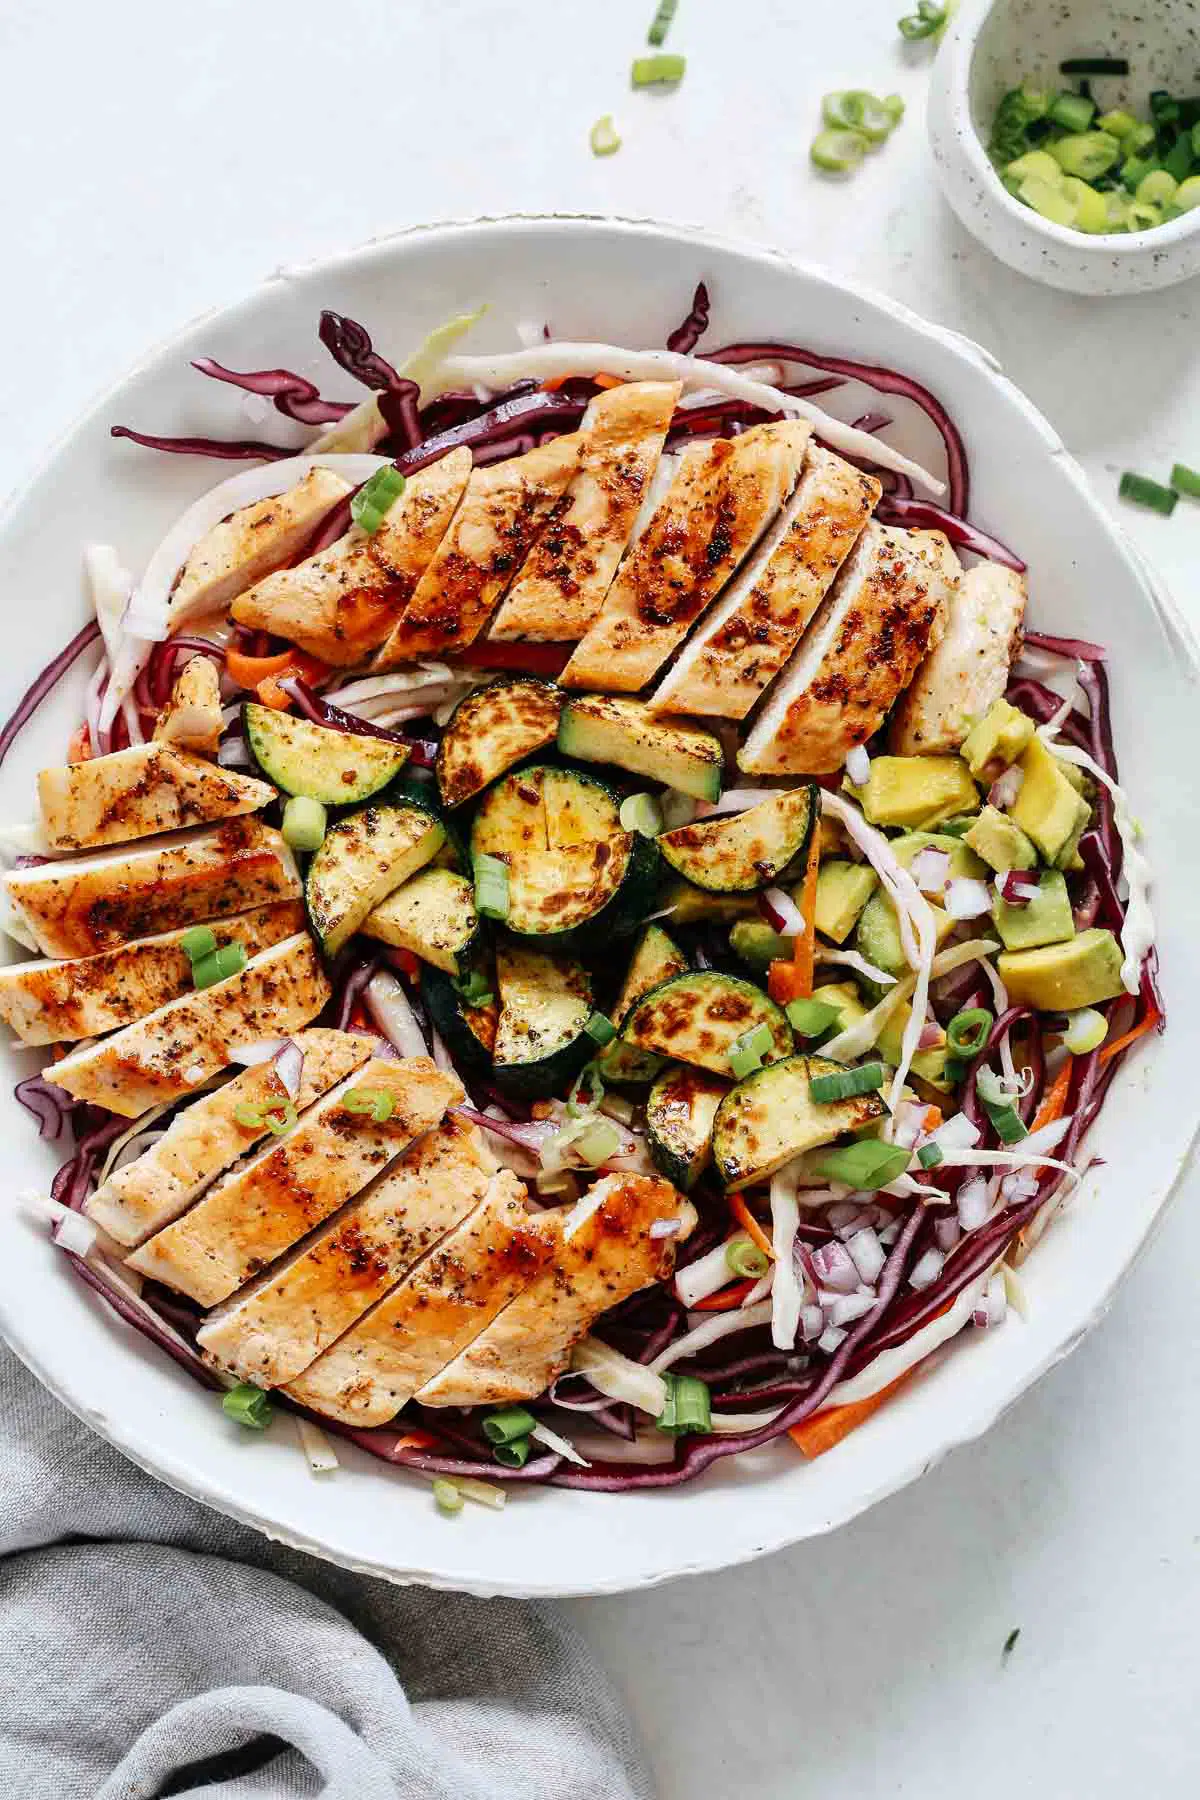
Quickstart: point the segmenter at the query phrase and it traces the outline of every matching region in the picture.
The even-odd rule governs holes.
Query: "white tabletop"
[[[151,0],[66,1],[55,7],[8,7],[0,18],[5,181],[0,185],[2,391],[0,491],[16,484],[78,409],[149,344],[203,310],[228,302],[269,272],[420,220],[520,211],[612,212],[687,221],[785,248],[866,280],[987,346],[1047,413],[1108,500],[1125,466],[1163,477],[1176,458],[1200,465],[1196,284],[1142,299],[1096,303],[1054,294],[1010,273],[973,245],[940,202],[921,125],[928,47],[906,48],[894,30],[902,0],[682,0],[669,46],[690,55],[685,85],[666,98],[628,92],[628,62],[640,50],[654,0],[408,0],[207,0],[186,9]],[[1200,1182],[1193,1180],[1101,1328],[989,1435],[844,1532],[735,1573],[570,1609],[625,1688],[650,1745],[666,1800],[914,1795],[923,1800],[1011,1800],[1011,1795],[1170,1800],[1197,1792],[1197,1612],[1200,1607],[1200,1307]],[[823,89],[858,85],[905,95],[910,115],[892,141],[847,185],[816,178],[806,159]],[[1200,545],[1200,508],[1183,502],[1170,522],[1122,507],[1122,519],[1200,621],[1187,577]],[[624,147],[605,161],[588,154],[589,123],[612,110]]]

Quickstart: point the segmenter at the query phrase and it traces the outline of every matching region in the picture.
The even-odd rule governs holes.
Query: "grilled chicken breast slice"
[[[365,1187],[416,1138],[437,1124],[448,1107],[463,1100],[463,1087],[426,1058],[397,1061],[372,1060],[312,1107],[289,1135],[217,1181],[189,1211],[142,1244],[128,1260],[131,1268],[186,1294],[207,1308],[227,1299],[242,1283],[257,1275]],[[388,1094],[394,1104],[390,1116],[382,1121],[345,1103],[356,1091]]]
[[[274,801],[276,794],[271,784],[221,768],[210,761],[160,742],[149,742],[84,761],[42,769],[37,784],[43,829],[52,851],[65,852],[99,848],[257,812]]]
[[[458,511],[402,616],[375,659],[376,668],[387,669],[427,654],[466,648],[478,637],[495,605],[523,563],[550,510],[576,472],[584,439],[576,432],[554,440],[522,456],[473,470]]]
[[[843,767],[848,752],[873,734],[929,647],[941,635],[949,584],[902,532],[869,523],[793,660],[768,695],[737,757],[740,769],[755,774],[830,773]]]
[[[179,1099],[230,1064],[232,1050],[242,1045],[296,1030],[310,1022],[328,1001],[332,990],[314,945],[307,936],[299,933],[252,957],[238,974],[205,989],[188,992],[112,1035],[73,1052],[53,1066],[53,1081],[76,1097],[133,1119],[163,1101]]]
[[[799,483],[777,523],[684,648],[649,702],[652,710],[742,719],[787,662],[865,525],[882,492],[878,481],[823,447],[810,443]]]
[[[253,818],[242,818],[204,830],[176,834],[160,840],[11,871],[4,878],[5,891],[38,950],[50,957],[87,957],[163,931],[298,897],[302,891],[295,861],[280,832]]]
[[[588,406],[581,428],[584,441],[578,472],[550,511],[548,522],[523,565],[488,634],[492,640],[576,641],[584,634],[601,608],[649,488],[681,390],[680,383],[626,383],[601,393]]]
[[[469,1346],[418,1392],[416,1398],[426,1406],[496,1404],[536,1397],[568,1365],[571,1349],[602,1313],[643,1288],[670,1276],[678,1243],[689,1234],[697,1218],[693,1207],[665,1179],[636,1175],[609,1175],[595,1185],[563,1225],[560,1245],[550,1266],[523,1290]],[[682,1220],[680,1232],[670,1237],[651,1237],[652,1225],[665,1220]]]
[[[239,1109],[281,1109],[288,1103],[289,1095],[272,1060],[246,1068],[213,1092],[202,1096],[177,1112],[163,1135],[136,1159],[115,1169],[85,1204],[88,1216],[121,1245],[132,1247],[181,1215],[213,1180],[270,1136],[269,1127],[244,1124],[237,1116]],[[374,1036],[315,1027],[293,1035],[303,1057],[300,1084],[293,1103],[300,1112],[369,1059],[379,1044]]]
[[[219,674],[216,664],[204,654],[189,659],[178,673],[166,706],[160,714],[153,731],[154,741],[203,756],[216,758],[223,726]]]
[[[408,478],[403,491],[373,535],[353,526],[329,547],[295,567],[268,576],[236,600],[231,613],[238,622],[289,639],[305,651],[337,667],[359,664],[383,641],[410,600],[443,539],[465,492],[473,463],[469,449],[460,447]]]
[[[560,1244],[561,1224],[554,1213],[530,1214],[524,1186],[506,1169],[492,1179],[482,1202],[346,1334],[287,1386],[297,1401],[338,1421],[364,1428],[386,1423],[490,1324],[510,1300],[546,1269]]]
[[[983,716],[1007,688],[1011,663],[1018,647],[1028,590],[1024,576],[997,563],[981,562],[959,576],[950,593],[947,626],[940,644],[928,655],[898,703],[889,728],[889,747],[895,755],[933,754],[958,751],[974,719]]]
[[[38,1046],[96,1036],[119,1029],[193,989],[192,964],[181,944],[183,929],[136,941],[93,957],[17,963],[0,967],[0,1014],[25,1045]],[[217,946],[239,941],[250,956],[305,929],[305,913],[301,902],[286,902],[211,922]]]
[[[560,677],[560,685],[634,693],[653,677],[734,572],[794,488],[811,428],[805,423],[788,421],[755,427],[741,435],[687,451],[668,495],[618,572],[602,610]]]
[[[327,469],[314,467],[299,483],[284,493],[242,508],[207,533],[193,546],[169,600],[172,630],[191,620],[225,609],[239,594],[296,554],[334,506],[352,491],[349,483]]]
[[[263,1387],[278,1387],[300,1375],[482,1201],[496,1164],[476,1130],[451,1115],[415,1143],[390,1168],[284,1260],[213,1312],[197,1336],[206,1359],[221,1370]]]

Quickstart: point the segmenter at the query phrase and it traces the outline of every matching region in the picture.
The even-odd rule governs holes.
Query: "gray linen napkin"
[[[153,1482],[61,1408],[0,1342],[0,1795],[5,1800],[153,1800],[166,1795],[263,1800],[651,1800],[653,1790],[623,1709],[586,1650],[553,1608],[398,1587],[352,1575],[268,1541]]]

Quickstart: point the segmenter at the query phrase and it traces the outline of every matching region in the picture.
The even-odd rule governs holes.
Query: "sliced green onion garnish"
[[[238,974],[245,968],[248,958],[244,945],[237,941],[227,944],[194,962],[192,967],[193,985],[198,990],[207,988]]]
[[[589,133],[589,146],[594,156],[603,157],[613,154],[620,149],[622,140],[616,130],[611,113],[600,117],[592,126]]]
[[[1006,1145],[1015,1144],[1029,1134],[1014,1105],[1010,1103],[1001,1104],[985,1101],[983,1103],[990,1120],[1002,1143]]]
[[[1149,478],[1127,470],[1121,476],[1119,486],[1120,497],[1151,509],[1164,516],[1170,516],[1174,509],[1178,498],[1177,492]]]
[[[1176,463],[1171,472],[1170,485],[1176,492],[1195,498],[1200,498],[1200,473],[1186,465]]]
[[[1165,205],[1171,202],[1178,188],[1178,182],[1164,167],[1151,170],[1139,183],[1135,192],[1135,199],[1140,202],[1156,205]]]
[[[1067,1028],[1063,1034],[1064,1045],[1072,1055],[1085,1055],[1096,1049],[1104,1042],[1108,1032],[1108,1022],[1104,1014],[1093,1008],[1084,1008],[1067,1014]]]
[[[493,1003],[494,993],[485,975],[478,969],[473,969],[453,983],[466,1008],[478,1009]]]
[[[465,1499],[469,1499],[495,1510],[502,1510],[506,1503],[506,1494],[504,1488],[495,1484],[470,1477],[459,1476],[455,1478],[454,1484]]]
[[[262,1108],[261,1124],[273,1135],[282,1137],[298,1123],[298,1114],[294,1104],[289,1100],[276,1105]]]
[[[699,1377],[667,1375],[663,1377],[666,1384],[666,1400],[664,1409],[657,1421],[658,1429],[674,1435],[690,1433],[707,1433],[711,1428],[711,1402],[708,1386]]]
[[[754,1244],[748,1236],[742,1235],[730,1239],[726,1245],[726,1262],[733,1274],[745,1279],[761,1280],[771,1268],[771,1260],[760,1247]]]
[[[969,1059],[978,1054],[984,1047],[993,1023],[993,1015],[986,1008],[978,1007],[965,1010],[955,1015],[946,1028],[947,1045],[955,1056]]]
[[[585,1027],[586,1032],[598,1045],[603,1046],[612,1041],[617,1035],[616,1028],[607,1016],[599,1012],[593,1012],[587,1021]]]
[[[327,820],[326,809],[322,803],[307,796],[292,796],[285,804],[282,820],[282,835],[291,848],[303,852],[314,852],[319,849],[325,837]]]
[[[439,1511],[447,1515],[456,1515],[462,1511],[465,1503],[463,1494],[454,1481],[444,1478],[436,1478],[432,1484],[433,1497]]]
[[[355,524],[370,536],[378,531],[391,507],[404,491],[405,477],[393,466],[389,465],[378,470],[351,498],[350,506],[351,516]]]
[[[579,1118],[586,1112],[594,1111],[605,1097],[606,1089],[596,1063],[592,1061],[586,1064],[574,1082],[566,1103],[568,1115],[573,1118]],[[587,1091],[587,1102],[581,1102],[581,1092],[586,1085]]]
[[[531,1440],[526,1436],[495,1444],[492,1453],[495,1461],[505,1467],[520,1469],[527,1461],[531,1451]]]
[[[660,0],[647,34],[647,42],[653,46],[658,47],[662,45],[677,10],[678,0]]]
[[[395,1097],[387,1089],[353,1088],[346,1091],[342,1098],[343,1109],[355,1115],[370,1115],[374,1123],[385,1123],[391,1116],[395,1107]]]
[[[486,1417],[482,1423],[483,1436],[493,1445],[505,1443],[529,1436],[538,1421],[526,1408],[513,1406],[495,1412]]]
[[[869,141],[863,133],[853,130],[823,130],[814,140],[810,150],[810,156],[814,165],[828,172],[845,173],[857,168],[869,147]]]
[[[244,1427],[255,1430],[265,1430],[273,1416],[273,1410],[266,1392],[253,1384],[240,1383],[223,1395],[222,1409],[226,1416]]]
[[[661,807],[652,795],[643,792],[628,796],[622,801],[619,815],[621,827],[626,831],[634,832],[647,837],[656,837],[662,832],[664,823]]]
[[[504,860],[486,853],[480,853],[474,857],[474,885],[476,910],[479,915],[503,920],[508,917],[510,903],[508,869]]]
[[[584,1164],[597,1169],[618,1151],[622,1140],[617,1125],[605,1120],[599,1120],[573,1139],[571,1148]]]
[[[1062,61],[1059,66],[1059,72],[1064,75],[1089,77],[1110,75],[1117,76],[1127,76],[1131,70],[1127,59],[1118,57],[1091,57],[1083,56]]]
[[[631,70],[632,86],[638,89],[651,86],[676,86],[682,81],[686,68],[686,57],[676,54],[661,54],[634,59]]]
[[[936,1167],[944,1161],[944,1154],[940,1146],[933,1141],[919,1147],[917,1151],[917,1159],[922,1168],[928,1169]]]
[[[885,1076],[882,1062],[878,1061],[837,1072],[812,1076],[809,1083],[810,1095],[815,1103],[828,1103],[841,1101],[878,1090],[883,1086]]]
[[[1124,141],[1138,129],[1139,122],[1134,116],[1123,109],[1117,108],[1102,115],[1095,121],[1098,128]]]
[[[896,22],[901,35],[910,41],[918,41],[940,34],[945,27],[953,11],[953,0],[947,0],[947,4],[940,5],[934,0],[920,0],[915,14],[903,16]]]
[[[215,952],[217,945],[216,935],[209,926],[194,926],[185,932],[180,941],[180,946],[191,961],[196,962]]]
[[[729,1048],[728,1057],[730,1067],[734,1075],[740,1080],[762,1067],[765,1055],[772,1048],[773,1040],[769,1026],[764,1022],[760,1022],[737,1038]]]
[[[788,1003],[784,1009],[789,1022],[798,1036],[809,1039],[818,1037],[838,1021],[841,1015],[837,1008],[827,1003],[810,999],[798,999]]]
[[[876,1139],[864,1139],[854,1143],[828,1152],[817,1166],[817,1173],[827,1178],[844,1182],[855,1189],[868,1190],[886,1186],[905,1172],[910,1162],[910,1152],[903,1147],[885,1144]]]
[[[235,1122],[248,1129],[260,1130],[264,1128],[264,1111],[263,1107],[244,1102],[235,1107],[234,1116]]]

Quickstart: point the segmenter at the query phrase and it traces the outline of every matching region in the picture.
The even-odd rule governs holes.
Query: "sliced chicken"
[[[576,641],[586,632],[602,605],[652,479],[681,390],[680,383],[624,383],[597,396],[588,407],[581,429],[585,441],[578,472],[550,512],[548,524],[531,551],[488,634],[491,639],[525,639],[539,641]]]
[[[275,789],[268,783],[224,769],[200,757],[159,742],[149,742],[84,761],[43,769],[37,779],[43,829],[53,852],[98,848],[257,812],[275,800]]]
[[[509,1301],[547,1268],[560,1243],[561,1226],[555,1213],[530,1214],[524,1187],[509,1170],[494,1176],[483,1202],[359,1322],[287,1387],[293,1399],[338,1421],[365,1428],[386,1423],[485,1329]]]
[[[653,710],[742,719],[788,660],[865,525],[882,491],[878,481],[821,446],[809,443],[800,482],[777,523],[684,648],[649,702]]]
[[[576,472],[584,439],[576,432],[554,440],[522,456],[474,470],[452,524],[399,621],[376,658],[375,667],[386,669],[430,653],[463,649],[473,642],[527,555],[554,504]]]
[[[960,576],[950,594],[948,623],[943,638],[918,669],[911,684],[898,703],[889,728],[889,747],[896,755],[951,753],[960,747],[974,719],[981,717],[1006,691],[1011,663],[1018,647],[1027,596],[1025,577],[994,562],[981,562]]]
[[[447,531],[465,492],[473,463],[469,449],[461,446],[411,477],[374,535],[352,526],[345,535],[307,561],[269,576],[236,600],[231,613],[238,622],[289,639],[305,651],[335,666],[350,666],[363,661],[384,640],[413,595]]]
[[[349,484],[331,471],[314,466],[299,484],[284,493],[243,508],[205,534],[192,550],[177,581],[170,600],[171,625],[174,631],[188,621],[226,608],[233,599],[272,570],[289,561],[301,549],[333,507],[352,491]]]
[[[418,1392],[416,1398],[427,1407],[503,1403],[537,1396],[568,1364],[571,1348],[600,1315],[646,1286],[670,1277],[677,1245],[695,1227],[696,1211],[665,1179],[638,1175],[609,1175],[595,1185],[566,1220],[553,1264],[511,1302],[477,1338]],[[665,1220],[682,1221],[675,1236],[651,1237],[651,1226]]]
[[[411,1146],[404,1155],[324,1227],[280,1263],[212,1313],[197,1337],[206,1359],[224,1371],[263,1387],[280,1386],[302,1373],[482,1201],[497,1165],[477,1132],[451,1115]]]
[[[267,1123],[257,1126],[242,1122],[237,1112],[285,1109],[289,1096],[272,1059],[248,1068],[176,1113],[164,1135],[134,1160],[114,1170],[86,1203],[87,1214],[120,1245],[134,1246],[182,1214],[215,1178],[271,1135]],[[300,1112],[370,1058],[379,1043],[373,1036],[320,1028],[295,1033],[293,1040],[303,1054],[300,1084],[293,1103]]]
[[[797,479],[811,427],[804,423],[789,421],[755,427],[734,439],[723,439],[685,451],[680,470],[665,500],[619,570],[600,613],[560,677],[560,685],[633,693],[651,680],[694,623],[716,597],[787,498]]]
[[[53,1066],[53,1081],[76,1097],[133,1119],[163,1101],[181,1098],[229,1064],[232,1051],[242,1045],[293,1031],[311,1022],[330,998],[331,988],[315,947],[307,935],[297,934],[251,958],[241,972],[209,987],[185,994],[112,1035],[71,1053]]]
[[[51,957],[89,956],[156,933],[300,896],[301,886],[293,855],[278,831],[246,817],[205,830],[179,834],[152,842],[12,871],[3,878],[7,894],[38,950]]]
[[[769,693],[737,757],[740,769],[755,774],[830,773],[843,767],[848,752],[873,734],[929,647],[941,637],[949,584],[909,541],[907,533],[869,524],[792,661]]]
[[[223,727],[219,672],[215,663],[207,656],[197,655],[185,663],[176,678],[169,698],[154,727],[153,740],[200,755],[213,757],[217,755]]]
[[[192,964],[181,944],[183,929],[132,942],[90,958],[16,963],[0,967],[0,1015],[26,1045],[44,1045],[96,1036],[119,1029],[193,988]],[[296,900],[211,922],[217,946],[239,941],[250,957],[305,928],[304,906]]]
[[[188,1212],[146,1241],[128,1260],[130,1268],[182,1292],[209,1308],[226,1299],[244,1282],[257,1275],[365,1187],[416,1138],[437,1124],[448,1107],[463,1100],[462,1084],[423,1057],[401,1061],[372,1060],[310,1109],[296,1127],[274,1147],[267,1147],[215,1183]],[[386,1120],[356,1109],[355,1100],[366,1095],[387,1095],[394,1106]]]

